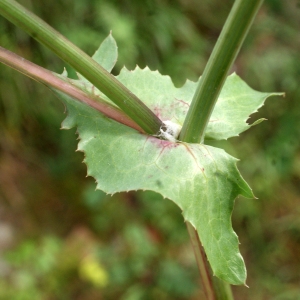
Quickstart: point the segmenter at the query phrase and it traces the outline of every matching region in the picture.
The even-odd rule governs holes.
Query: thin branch
[[[233,6],[215,46],[199,82],[187,115],[184,122],[179,139],[186,142],[195,143],[202,143],[204,139],[206,127],[219,95],[226,80],[227,74],[235,59],[261,5],[264,0],[236,0]]]
[[[212,270],[207,259],[204,249],[202,245],[198,234],[195,228],[188,222],[186,222],[187,227],[190,238],[193,248],[198,267],[201,276],[202,286],[207,300],[234,300],[233,295],[229,284],[213,275]]]
[[[200,241],[199,236],[195,228],[188,222],[186,222],[187,229],[190,237],[199,271],[201,276],[200,276],[202,284],[202,287],[207,300],[216,300],[216,297],[214,289],[208,264],[205,253],[202,246]]]
[[[112,101],[133,120],[146,132],[150,134],[157,134],[163,125],[162,121],[135,95],[113,76],[94,60],[90,57],[61,34],[37,16],[15,1],[13,0],[0,0],[0,14],[17,26],[25,31],[38,41],[47,47],[81,74]]]
[[[46,85],[47,87],[52,88],[59,90],[68,95],[92,107],[105,115],[110,118],[118,122],[135,129],[140,132],[144,132],[134,121],[129,118],[126,114],[116,107],[110,104],[103,99],[98,96],[84,92],[75,86],[70,83],[67,78],[64,80],[62,76],[41,67],[15,54],[4,48],[0,47],[0,62],[12,68],[37,81]]]

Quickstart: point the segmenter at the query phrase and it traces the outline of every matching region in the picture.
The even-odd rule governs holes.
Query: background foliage
[[[99,191],[95,192],[95,184],[92,178],[85,178],[87,168],[82,164],[83,154],[76,151],[75,131],[60,131],[59,127],[64,117],[62,104],[44,87],[2,65],[0,72],[0,299],[88,299],[201,299],[202,293],[198,285],[198,274],[184,223],[179,209],[170,201],[164,201],[155,193],[131,193],[108,196]],[[300,100],[300,58],[300,10],[298,1],[266,0],[233,68],[252,88],[265,92],[286,91],[286,99],[270,98],[254,119],[265,116],[268,120],[238,137],[216,144],[240,159],[239,168],[260,200],[237,199],[233,217],[233,225],[240,238],[241,248],[249,273],[247,282],[250,288],[234,287],[235,299],[298,299],[300,292],[300,205]],[[153,70],[157,69],[163,74],[169,74],[178,87],[187,79],[196,80],[201,73],[233,2],[212,0],[154,0],[140,1],[68,0],[50,1],[24,0],[20,2],[40,16],[91,55],[111,29],[119,47],[119,61],[112,73],[117,74],[123,65],[132,70],[137,63],[141,68],[147,65]],[[60,73],[65,65],[49,51],[4,19],[0,18],[0,44],[38,64]]]

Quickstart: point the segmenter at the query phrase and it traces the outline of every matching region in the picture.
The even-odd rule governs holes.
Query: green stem
[[[71,80],[67,79],[62,76],[41,67],[1,47],[0,48],[0,62],[47,86],[53,90],[58,90],[90,106],[104,114],[108,117],[117,121],[125,125],[133,128],[141,132],[142,132],[141,128],[133,121],[122,111],[118,108],[110,104],[106,101],[97,96],[90,94],[84,92],[73,84],[72,84]]]
[[[211,268],[209,264],[204,250],[200,241],[199,235],[194,227],[188,222],[186,224],[190,238],[193,248],[196,260],[201,277],[202,285],[203,290],[207,300],[234,300],[231,289],[229,284],[214,276],[213,275]]]
[[[263,0],[236,0],[224,26],[217,42],[207,64],[194,96],[186,118],[183,125],[179,138],[182,142],[196,143],[203,142],[207,125],[218,97],[225,82],[227,74],[235,59],[248,32]],[[233,296],[229,284],[213,276],[209,266],[197,232],[191,224],[187,223],[188,230],[201,276],[205,293],[208,300],[232,300]]]
[[[114,77],[90,57],[42,20],[38,17],[13,0],[0,0],[0,14],[25,31],[38,41],[45,45],[81,74],[93,84],[116,104],[133,120],[146,132],[150,134],[157,134],[162,125],[161,120],[140,100]]]
[[[264,0],[236,0],[224,26],[203,73],[194,96],[182,129],[179,139],[186,142],[195,143],[203,142],[206,128],[208,122],[222,88],[226,79],[227,74],[233,63],[250,28],[259,8]]]
[[[199,238],[199,236],[195,228],[188,222],[186,222],[187,229],[189,234],[198,267],[201,276],[202,287],[207,300],[215,300],[215,292],[213,286],[212,278],[211,277],[207,260]]]

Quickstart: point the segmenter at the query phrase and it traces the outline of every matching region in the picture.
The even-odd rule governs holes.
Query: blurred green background
[[[86,166],[82,164],[83,154],[76,151],[76,130],[60,131],[60,125],[65,116],[63,105],[44,87],[1,64],[0,69],[0,299],[15,300],[70,300],[118,299],[125,300],[152,299],[203,299],[198,273],[189,240],[180,210],[171,202],[153,193],[124,193],[110,197],[95,189],[94,179],[86,177]],[[233,224],[241,242],[240,248],[248,269],[248,287],[233,287],[235,299],[265,299],[288,300],[300,299],[300,53],[300,3],[296,0],[266,0],[258,15],[233,69],[254,89],[267,92],[286,92],[286,98],[272,97],[249,121],[265,116],[268,120],[236,138],[214,144],[241,159],[237,166],[254,191],[259,200],[237,199],[233,216]],[[113,73],[117,75],[123,65],[132,70],[136,64],[170,75],[176,86],[182,85],[186,79],[196,80],[201,73],[233,3],[228,0],[130,0],[58,0],[54,1],[22,0],[20,2],[61,32],[91,56],[111,29],[119,47],[119,59]],[[0,45],[42,66],[61,73],[65,64],[43,46],[1,17],[0,22]]]

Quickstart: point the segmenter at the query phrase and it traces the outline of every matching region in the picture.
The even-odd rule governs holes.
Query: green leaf
[[[154,72],[146,68],[142,70],[137,67],[134,71],[129,71],[123,68],[120,74],[117,78],[128,88],[134,93],[163,120],[170,120],[183,126],[185,117],[197,86],[197,82],[187,81],[184,86],[180,88],[176,88],[173,84],[169,76],[163,76],[156,71]],[[217,102],[207,127],[205,138],[220,140],[236,136],[264,120],[261,119],[250,125],[246,122],[250,115],[259,109],[267,98],[274,95],[282,95],[282,93],[263,93],[253,90],[234,73],[228,77]]]
[[[117,61],[118,54],[116,42],[111,33],[110,33],[107,38],[103,41],[98,49],[94,54],[92,58],[96,61],[105,69],[109,72],[111,72]]]
[[[137,67],[133,72],[123,68],[120,74],[117,78],[130,90],[135,94],[164,121],[169,120],[181,125],[182,126],[198,83],[187,80],[187,82],[180,88],[175,87],[170,77],[161,75],[158,71],[151,71],[149,68],[141,69]],[[256,91],[251,88],[237,75],[234,73],[228,76],[217,102],[207,127],[205,137],[207,139],[221,140],[236,136],[254,126],[266,119],[261,119],[257,120],[250,125],[247,122],[249,116],[257,111],[268,97],[277,95],[282,97],[283,93],[264,93]],[[102,43],[93,56],[95,60],[110,72],[114,66],[118,55],[116,42],[110,33],[109,35]],[[79,79],[72,82],[82,89],[94,94],[99,95],[111,104],[114,105],[109,99],[78,73]]]
[[[262,107],[265,101],[268,97],[277,95],[282,97],[283,93],[264,93],[256,91],[251,88],[238,76],[234,73],[228,77],[219,97],[216,105],[209,122],[207,128],[205,135],[205,138],[218,140],[225,139],[236,136],[252,127],[253,126],[259,124],[266,119],[259,119],[250,125],[246,122],[250,115],[258,111],[259,108]]]
[[[245,284],[246,274],[243,260],[238,249],[238,239],[231,226],[231,216],[235,197],[240,194],[246,197],[253,197],[252,191],[240,175],[236,167],[236,159],[230,156],[223,150],[199,144],[174,143],[146,135],[141,134],[130,128],[122,125],[105,117],[96,111],[66,96],[62,96],[67,106],[68,116],[63,123],[63,128],[68,129],[76,126],[80,139],[78,150],[85,152],[84,162],[88,165],[88,175],[93,176],[97,182],[97,188],[111,194],[122,191],[139,190],[152,190],[175,202],[182,210],[184,218],[190,222],[197,229],[215,275],[233,284]]]
[[[250,188],[241,176],[236,166],[237,160],[220,149],[201,144],[189,144],[181,142],[171,142],[137,132],[104,116],[91,108],[61,93],[57,92],[67,107],[68,115],[62,126],[65,130],[76,126],[80,141],[77,149],[84,152],[89,175],[94,177],[97,183],[97,188],[111,194],[118,192],[136,190],[152,190],[171,200],[181,208],[184,219],[190,222],[197,230],[215,275],[232,284],[244,284],[246,279],[246,269],[238,247],[238,239],[230,224],[235,198],[239,195],[250,198],[254,197]],[[163,76],[146,68],[142,70],[137,67],[133,72],[123,68],[118,78],[122,83],[145,102],[163,121],[167,120],[182,125],[197,84],[188,80],[182,88],[175,88],[169,76]],[[250,127],[246,122],[247,117],[259,108],[270,94],[256,92],[249,88],[237,75],[233,74],[228,78],[207,129],[207,138],[223,139],[236,135]],[[89,83],[79,80],[76,84],[90,90],[94,89]],[[111,55],[106,58],[111,61]]]

